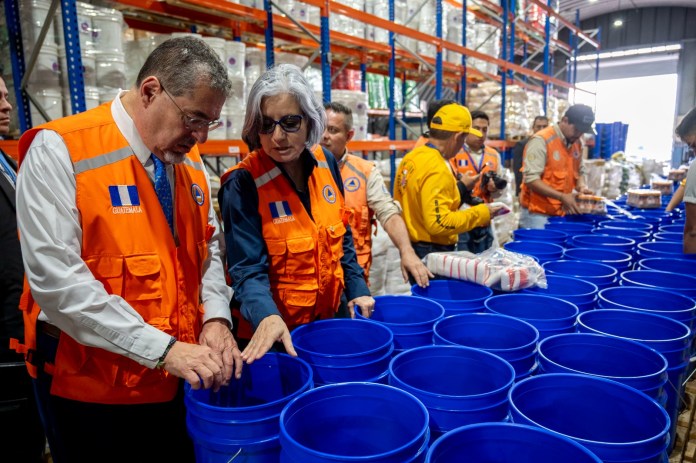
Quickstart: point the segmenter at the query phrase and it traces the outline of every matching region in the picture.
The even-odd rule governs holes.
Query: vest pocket
[[[97,256],[85,257],[85,262],[95,278],[102,283],[105,289],[108,293],[120,296],[124,295],[123,287],[124,281],[123,274],[124,260],[123,256]]]
[[[269,257],[269,275],[285,275],[286,247],[285,240],[266,240],[266,245]]]
[[[286,263],[286,271],[288,275],[293,275],[297,274],[308,275],[315,274],[316,270],[315,255],[314,257],[315,244],[312,237],[300,237],[300,238],[287,239],[286,243],[288,251],[288,257]]]
[[[343,255],[343,238],[346,232],[346,229],[343,222],[338,222],[326,228],[329,244],[331,251],[333,261],[338,261]]]
[[[160,257],[156,254],[150,254],[148,255],[125,256],[126,267],[125,286],[125,299],[130,300],[141,300],[162,299],[161,264]]]
[[[284,316],[287,316],[289,326],[294,328],[295,326],[313,321],[316,316],[314,308],[316,304],[317,296],[316,290],[310,291],[291,289],[280,289],[280,296],[284,309]]]

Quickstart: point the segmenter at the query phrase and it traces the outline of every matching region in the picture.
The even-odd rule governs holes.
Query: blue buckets
[[[313,322],[296,328],[291,334],[293,343],[299,357],[308,362],[313,369],[315,383],[319,385],[353,381],[377,381],[385,376],[394,349],[392,332],[386,327],[373,321],[346,319],[330,319]]]
[[[588,261],[558,260],[559,261],[548,262],[542,265],[547,274],[555,274],[579,278],[594,284],[601,290],[612,285],[616,282],[618,271],[613,267],[598,262]]]
[[[421,296],[439,303],[445,310],[445,316],[455,315],[461,313],[484,312],[484,301],[492,295],[493,291],[488,287],[467,281],[455,280],[432,280],[428,287],[422,288],[417,285],[411,286],[411,291],[414,296]]]
[[[683,233],[675,232],[656,232],[653,236],[656,241],[671,241],[683,243],[683,237],[684,237]]]
[[[601,228],[626,229],[634,230],[643,231],[650,233],[652,230],[652,225],[648,223],[637,220],[607,220],[598,223],[598,227]]]
[[[696,305],[693,299],[677,293],[666,290],[655,288],[627,286],[619,286],[600,290],[598,298],[598,307],[602,309],[612,309],[633,310],[657,314],[680,321],[691,328],[696,314]],[[635,272],[648,272],[646,271],[631,271]]]
[[[684,259],[696,259],[696,254],[683,254],[683,243],[670,241],[655,241],[649,242],[639,243],[637,247],[637,255],[641,258],[647,258],[660,257]]]
[[[570,333],[549,337],[539,344],[539,373],[576,373],[602,377],[623,383],[643,392],[655,400],[662,400],[663,388],[667,380],[667,361],[660,353],[638,342],[595,334],[583,333]]]
[[[651,232],[633,229],[609,228],[596,228],[591,232],[595,234],[600,234],[625,238],[631,239],[638,243],[647,241],[651,239],[650,233]]]
[[[535,370],[537,346],[539,338],[538,330],[530,324],[520,319],[497,314],[482,313],[462,314],[448,317],[437,322],[434,327],[433,341],[437,345],[457,345],[480,349],[497,355],[510,363],[515,371],[515,379],[519,380],[531,374]]]
[[[557,463],[562,462],[585,463],[601,463],[600,459],[584,447],[570,439],[555,433],[536,427],[511,423],[483,423],[462,427],[445,434],[433,444],[428,452],[426,463],[452,463],[471,462],[504,463],[514,462],[521,463]]]
[[[521,293],[539,294],[558,298],[575,304],[580,312],[594,309],[597,298],[598,289],[596,285],[585,280],[554,274],[550,274],[546,276],[547,284],[547,288],[533,287],[522,290]]]
[[[696,276],[696,266],[693,260],[662,257],[658,257],[656,258],[647,258],[638,261],[638,269],[643,269],[673,272],[692,276]]]
[[[433,325],[444,317],[445,310],[439,303],[422,297],[402,295],[398,296],[384,295],[375,297],[375,307],[371,320],[385,326],[391,330],[394,336],[394,351],[399,351],[416,347],[433,344]],[[357,318],[363,318],[361,314],[356,314]]]
[[[279,416],[287,403],[313,387],[312,369],[305,361],[284,354],[268,353],[262,358],[244,366],[241,378],[237,380],[233,377],[229,385],[221,388],[217,393],[209,389],[192,390],[188,384],[185,391],[185,403],[187,411],[187,429],[193,441],[197,463],[226,463],[233,458],[235,462],[254,463],[277,463],[280,452],[279,441]]]
[[[527,379],[514,385],[510,392],[511,415],[514,422],[536,426],[556,432],[581,444],[605,462],[665,463],[667,457],[666,453],[669,441],[670,418],[661,406],[644,393],[620,383],[602,378],[575,374],[545,374]]]
[[[683,235],[684,231],[684,225],[682,224],[672,224],[668,225],[663,225],[659,227],[659,231],[662,232],[679,233]]]
[[[519,318],[533,325],[539,332],[540,340],[552,335],[575,331],[578,308],[574,304],[555,297],[532,294],[505,294],[491,297],[485,303],[488,312]]]
[[[545,225],[545,229],[550,230],[556,230],[564,232],[570,235],[581,234],[585,234],[590,233],[594,225],[590,223],[574,222],[549,222]]]
[[[405,391],[386,385],[371,383],[345,383],[324,386],[307,392],[292,400],[281,413],[280,424],[281,463],[329,463],[344,462],[379,463],[395,463],[423,461],[429,445],[428,412],[421,402]]]
[[[637,286],[641,287],[662,289],[682,294],[690,298],[696,298],[696,276],[685,275],[671,271],[645,270],[634,270],[621,273],[620,278],[620,284],[627,286]],[[696,266],[696,261],[693,265]]]
[[[630,269],[634,257],[629,253],[605,249],[589,248],[569,248],[564,251],[564,260],[593,261],[608,265],[615,268],[619,273]]]
[[[535,241],[510,241],[503,245],[504,249],[510,251],[528,255],[535,257],[540,263],[548,262],[549,261],[559,259],[562,257],[564,248],[558,244]]]
[[[563,246],[568,238],[569,234],[563,231],[547,229],[541,229],[521,228],[513,231],[513,239],[516,241],[538,241],[546,243],[551,243]]]
[[[636,243],[634,240],[617,236],[598,234],[574,235],[570,240],[570,247],[594,248],[609,249],[629,253],[633,253]]]
[[[515,378],[515,372],[508,362],[497,356],[482,350],[458,346],[427,346],[404,351],[393,358],[389,368],[389,384],[412,394],[426,406],[430,415],[430,429],[434,436],[468,424],[505,420],[508,415],[508,393]]]

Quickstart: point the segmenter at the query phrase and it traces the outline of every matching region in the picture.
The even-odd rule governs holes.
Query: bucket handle
[[[232,463],[241,453],[243,449],[241,448],[240,448],[235,455],[234,455],[226,462],[228,463]]]

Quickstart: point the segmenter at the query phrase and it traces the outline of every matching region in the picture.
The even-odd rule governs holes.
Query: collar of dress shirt
[[[128,91],[121,90],[112,103],[111,110],[114,120],[118,128],[134,152],[137,157],[143,165],[149,160],[151,153],[143,141],[137,130],[133,121],[126,111],[121,101],[121,97]]]

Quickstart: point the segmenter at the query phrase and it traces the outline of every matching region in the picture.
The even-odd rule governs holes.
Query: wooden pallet
[[[669,459],[669,463],[696,463],[696,423],[694,423],[696,415],[696,380],[690,380],[685,387],[685,396],[686,408],[678,415],[675,443]]]

